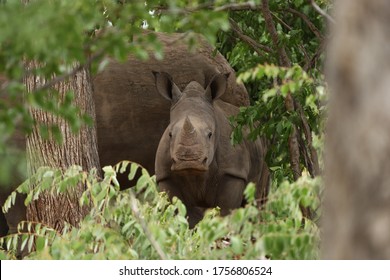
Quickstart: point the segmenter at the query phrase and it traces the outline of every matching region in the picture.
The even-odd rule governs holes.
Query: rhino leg
[[[202,220],[204,216],[205,208],[199,207],[190,206],[188,207],[187,208],[188,219],[189,227],[190,229],[194,228],[195,225]]]
[[[190,228],[192,228],[203,218],[205,210],[205,208],[194,206],[192,202],[188,201],[183,195],[180,188],[176,187],[174,183],[173,183],[169,180],[165,180],[158,183],[160,190],[165,192],[170,196],[168,197],[172,200],[173,197],[176,197],[180,199],[186,207],[187,211],[187,218],[189,225]]]
[[[222,179],[219,183],[219,188],[217,193],[216,202],[216,206],[221,207],[221,215],[225,216],[229,214],[232,210],[240,207],[244,198],[243,194],[246,185],[245,181],[241,178],[235,177],[227,174],[222,177]]]

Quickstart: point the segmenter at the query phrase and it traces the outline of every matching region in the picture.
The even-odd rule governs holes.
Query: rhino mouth
[[[182,159],[174,160],[173,158],[172,162],[171,171],[176,172],[195,172],[202,173],[208,171],[207,161],[207,157],[203,159],[195,159],[188,160]]]

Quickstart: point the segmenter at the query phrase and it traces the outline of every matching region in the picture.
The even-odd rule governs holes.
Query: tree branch
[[[268,0],[262,0],[262,11],[265,21],[266,27],[271,36],[271,38],[276,49],[279,55],[279,57],[280,65],[286,67],[291,67],[291,62],[287,55],[286,51],[285,51],[284,47],[279,44],[279,38],[277,32],[277,31],[273,22],[272,15],[269,8],[269,4]]]
[[[320,45],[315,53],[312,57],[303,67],[303,68],[307,73],[308,71],[308,70],[312,68],[312,67],[316,62],[317,60],[320,56],[324,50],[324,49],[326,45],[326,40],[324,39],[320,44]]]
[[[141,217],[139,209],[137,205],[137,200],[134,193],[131,189],[129,189],[131,210],[134,216],[138,222],[141,226],[145,234],[152,246],[156,251],[162,260],[167,260],[167,257],[161,248],[159,244],[154,238],[148,228],[146,222],[145,224],[145,220]]]
[[[253,1],[248,1],[250,2],[238,3],[232,3],[224,5],[219,7],[215,7],[214,10],[215,11],[233,11],[252,10],[258,10],[262,8],[254,3]]]
[[[62,75],[56,76],[41,86],[37,87],[34,91],[41,91],[46,90],[63,81],[73,76],[83,69],[84,68],[89,65],[94,61],[102,56],[104,52],[100,51],[89,57],[85,63],[81,64],[74,68],[69,72]],[[0,95],[2,95],[6,92],[7,88],[9,85],[9,81],[5,80],[5,82],[1,85],[0,90]],[[21,82],[27,77],[34,72],[35,69],[27,69],[24,74],[22,78]]]
[[[309,0],[311,4],[317,12],[323,16],[330,22],[333,24],[337,23],[336,22],[332,17],[319,7],[317,3],[316,4],[315,0]]]
[[[320,171],[318,159],[318,155],[313,145],[312,139],[312,135],[310,127],[304,114],[303,108],[302,108],[301,104],[297,101],[295,101],[295,107],[296,107],[301,119],[303,127],[303,130],[307,143],[310,153],[310,161],[312,168],[311,174],[313,178],[314,177],[320,174]]]
[[[173,13],[180,14],[185,14],[195,12],[204,9],[211,9],[217,12],[226,11],[235,11],[254,10],[258,10],[262,8],[258,5],[254,4],[253,0],[248,2],[240,3],[231,3],[220,6],[215,6],[215,4],[210,2],[208,3],[199,4],[198,6],[190,8],[185,8],[173,11],[175,12]],[[169,11],[169,8],[165,6],[157,6],[153,9],[158,12],[165,12]]]
[[[306,24],[309,28],[315,35],[318,39],[323,40],[324,37],[314,24],[310,21],[308,17],[303,13],[291,8],[288,8],[285,10],[300,17]]]
[[[248,36],[243,33],[243,32],[238,25],[234,20],[230,18],[229,21],[231,25],[231,28],[234,32],[242,41],[246,43],[254,49],[258,55],[262,56],[265,53],[272,53],[272,49],[269,47],[261,44],[257,42]]]
[[[57,76],[53,78],[41,86],[35,89],[34,91],[39,91],[46,90],[50,88],[60,82],[64,81],[69,78],[73,76],[83,69],[84,68],[89,65],[95,60],[102,56],[104,51],[100,51],[91,56],[87,59],[86,63],[80,65],[74,68],[69,72],[59,76]]]
[[[307,52],[305,48],[302,44],[299,44],[297,45],[300,50],[304,55],[306,63],[307,64],[309,64],[310,60],[310,59]],[[291,31],[294,29],[290,26],[280,18],[274,13],[271,13],[273,17],[274,17],[283,25],[290,31]]]

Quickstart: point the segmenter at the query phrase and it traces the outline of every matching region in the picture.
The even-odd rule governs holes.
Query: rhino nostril
[[[205,157],[202,163],[202,164],[206,164],[207,163],[207,159],[209,158]]]

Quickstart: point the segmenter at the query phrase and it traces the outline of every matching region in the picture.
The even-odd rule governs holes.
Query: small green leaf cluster
[[[73,186],[82,183],[87,187],[80,200],[81,205],[91,205],[91,210],[78,227],[65,226],[63,232],[58,232],[45,225],[33,222],[24,223],[19,226],[18,233],[4,237],[0,241],[10,254],[0,250],[0,258],[5,259],[13,258],[12,249],[15,253],[19,246],[31,253],[25,258],[32,259],[270,259],[318,259],[319,234],[317,225],[312,221],[304,219],[299,209],[300,204],[316,209],[319,205],[320,179],[303,178],[292,184],[285,182],[277,188],[273,188],[266,204],[259,206],[254,198],[254,184],[249,184],[245,191],[245,197],[249,203],[244,207],[235,210],[229,215],[221,218],[218,208],[208,210],[203,220],[198,223],[194,229],[190,229],[186,217],[186,206],[175,197],[171,202],[165,193],[159,192],[154,177],[136,163],[123,162],[113,167],[104,167],[105,174],[103,180],[97,180],[95,172],[85,173],[78,167],[72,167],[64,172],[43,167],[29,180],[37,186],[30,191],[26,186],[27,182],[19,187],[17,192],[28,193],[27,203],[38,196],[43,191],[49,191],[54,195],[70,192]],[[120,192],[116,177],[118,173],[123,173],[130,166],[129,178],[133,179],[138,169],[141,174],[134,187]],[[11,196],[5,208],[12,204]]]

